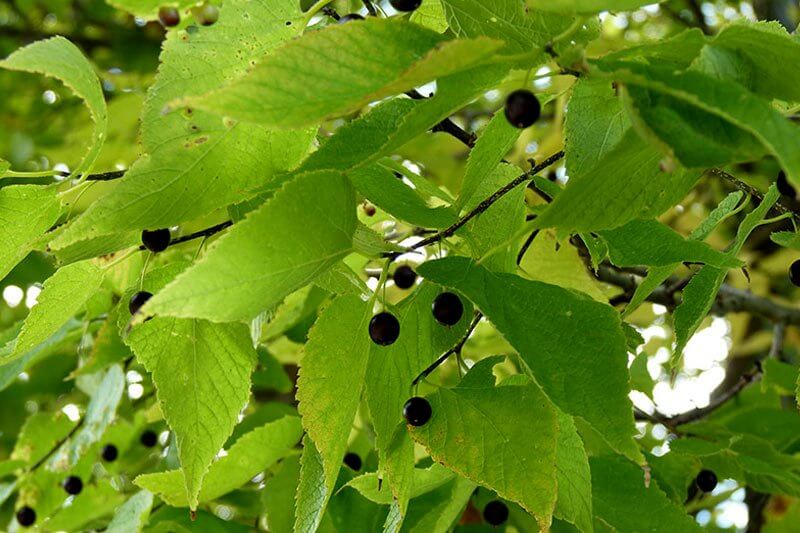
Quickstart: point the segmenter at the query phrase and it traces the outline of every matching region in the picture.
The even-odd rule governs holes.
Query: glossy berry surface
[[[63,481],[62,486],[67,493],[71,495],[76,495],[81,492],[83,487],[83,483],[80,477],[76,476],[69,476]]]
[[[695,481],[698,488],[702,491],[707,493],[712,492],[717,485],[718,479],[716,475],[713,471],[709,470],[701,470],[697,476]]]
[[[139,291],[132,296],[129,302],[129,310],[132,316],[154,295],[146,291]]]
[[[118,456],[118,451],[117,447],[112,444],[104,446],[101,453],[102,459],[107,462],[112,462],[116,460]]]
[[[401,289],[408,289],[412,287],[416,280],[417,276],[413,268],[407,265],[402,265],[397,267],[393,275],[393,280],[396,286]]]
[[[180,22],[180,16],[179,12],[176,8],[172,7],[163,7],[159,9],[158,16],[161,24],[167,27],[172,27],[177,26]]]
[[[779,192],[783,195],[792,198],[796,198],[797,193],[793,185],[789,183],[785,173],[786,172],[780,171],[776,179],[776,186]]]
[[[423,0],[390,0],[390,3],[395,10],[403,12],[410,12],[416,10],[421,4]]]
[[[430,420],[432,413],[432,409],[430,404],[425,398],[417,397],[413,397],[405,403],[403,410],[403,415],[408,424],[417,427],[424,425]]]
[[[169,229],[160,229],[152,231],[144,230],[141,236],[142,242],[146,249],[156,253],[164,250],[170,245],[171,235]]]
[[[144,446],[148,448],[152,448],[157,444],[158,436],[154,431],[150,430],[146,430],[141,434],[140,439],[140,443]]]
[[[501,501],[497,500],[493,500],[486,505],[483,511],[483,515],[484,521],[491,525],[496,526],[501,525],[507,521],[509,514],[509,508]]]
[[[398,339],[400,331],[400,325],[396,317],[390,313],[383,312],[376,315],[370,320],[369,327],[369,335],[373,342],[382,346],[387,346],[392,344]]]
[[[539,101],[533,93],[527,90],[517,90],[508,96],[505,107],[505,115],[510,124],[518,128],[523,129],[529,127],[535,123],[540,116],[541,110],[541,106]]]
[[[338,21],[339,24],[344,24],[348,22],[355,21],[360,21],[365,20],[363,16],[357,13],[353,13],[342,16]]]
[[[432,312],[435,319],[440,323],[447,326],[452,326],[459,322],[463,315],[464,308],[460,298],[455,294],[448,292],[444,292],[435,298],[432,305]]]
[[[349,452],[345,456],[343,461],[345,465],[355,471],[359,471],[362,466],[362,461],[360,457],[355,453]]]
[[[19,509],[16,514],[16,518],[18,523],[23,526],[27,527],[33,525],[36,520],[36,512],[32,508],[28,506],[24,506]]]
[[[800,260],[796,260],[790,267],[789,272],[789,277],[791,282],[796,286],[800,287]]]
[[[211,4],[204,4],[200,9],[198,14],[197,19],[200,24],[204,26],[208,26],[212,25],[218,21],[219,15],[219,9],[215,6]]]

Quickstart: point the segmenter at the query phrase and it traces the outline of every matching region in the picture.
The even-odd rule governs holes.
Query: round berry
[[[103,460],[107,462],[113,462],[117,459],[118,455],[118,451],[117,447],[112,444],[108,444],[103,447],[101,454]]]
[[[712,492],[717,485],[718,479],[716,475],[713,471],[709,470],[701,470],[697,476],[695,482],[698,488],[702,491],[708,493]]]
[[[363,16],[357,13],[353,13],[342,16],[338,21],[339,24],[344,24],[348,22],[355,21],[360,21],[365,20]]]
[[[432,312],[435,319],[444,326],[452,326],[458,323],[463,315],[464,308],[460,298],[455,294],[448,292],[444,292],[435,298],[432,305]]]
[[[148,448],[152,448],[157,444],[158,436],[154,431],[150,430],[146,430],[141,434],[140,439],[140,443],[144,446]]]
[[[510,124],[518,128],[523,129],[529,127],[535,123],[540,116],[541,110],[541,106],[539,101],[533,93],[527,90],[517,90],[509,95],[506,102],[505,111],[505,115]]]
[[[141,238],[143,245],[150,251],[155,253],[163,251],[169,246],[171,238],[169,229],[159,229],[152,231],[144,230],[142,233]]]
[[[208,26],[212,25],[218,21],[219,17],[219,9],[214,5],[206,3],[199,9],[199,11],[196,18],[200,24],[204,26]]]
[[[172,27],[177,26],[180,22],[180,14],[178,10],[174,7],[162,7],[159,9],[158,16],[160,21],[163,26],[168,27]]]
[[[364,202],[366,203],[362,204],[362,208],[364,212],[367,217],[371,217],[375,215],[377,211],[376,207],[370,203]]]
[[[28,506],[24,506],[19,509],[16,514],[16,518],[18,523],[24,527],[28,527],[34,524],[36,520],[36,513],[34,509]]]
[[[72,495],[76,495],[81,492],[83,487],[83,483],[80,477],[76,476],[68,476],[62,483],[62,487],[68,494]]]
[[[417,427],[424,425],[430,420],[432,413],[432,409],[430,404],[425,398],[417,397],[413,397],[405,403],[403,410],[403,415],[409,425]]]
[[[797,193],[793,185],[789,183],[784,171],[780,171],[776,179],[776,185],[779,192],[783,195],[792,198],[796,198]]]
[[[403,12],[410,12],[416,10],[421,4],[423,0],[390,0],[390,3],[395,10]]]
[[[345,455],[343,463],[350,468],[355,471],[359,471],[362,466],[362,461],[360,457],[354,453],[350,452]]]
[[[401,289],[408,289],[412,287],[416,280],[417,276],[413,268],[407,265],[401,265],[395,269],[393,276],[393,280],[396,286]]]
[[[498,500],[493,500],[484,507],[483,514],[484,521],[491,525],[496,526],[501,525],[507,521],[509,514],[509,510],[506,504]]]
[[[789,277],[791,282],[796,286],[800,287],[800,260],[796,260],[790,267],[789,272]]]
[[[391,345],[398,339],[400,332],[400,325],[396,317],[390,313],[383,312],[373,316],[369,324],[369,335],[373,342],[379,345],[384,346]]]
[[[129,302],[129,310],[132,315],[136,314],[147,301],[153,296],[152,293],[145,291],[139,291],[132,296]]]

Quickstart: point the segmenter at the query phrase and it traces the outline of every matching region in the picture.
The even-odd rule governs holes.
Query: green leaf
[[[672,367],[676,368],[681,359],[683,351],[689,340],[699,327],[702,321],[711,309],[717,294],[724,281],[727,274],[726,270],[707,265],[695,274],[684,289],[682,294],[683,298],[681,303],[675,310],[673,315],[676,341],[676,346],[670,363]],[[772,185],[759,205],[748,214],[739,226],[735,240],[726,253],[731,257],[736,257],[747,239],[754,229],[764,223],[764,219],[777,201],[780,196],[776,186]]]
[[[411,533],[428,533],[434,531],[450,531],[462,515],[476,486],[473,482],[459,476],[448,483],[428,494],[426,498],[413,500],[410,504],[407,515],[404,521],[404,527]]]
[[[48,469],[56,471],[67,471],[76,465],[86,452],[97,442],[102,438],[107,428],[115,418],[117,409],[126,385],[124,373],[119,365],[114,365],[105,374],[90,401],[80,429],[54,453],[47,463]]]
[[[800,250],[800,234],[787,231],[783,231],[779,232],[771,233],[770,239],[777,244],[784,247],[793,249]]]
[[[606,80],[579,79],[573,89],[565,122],[566,152],[566,167],[571,179],[587,174],[600,163],[603,157],[619,143],[630,129],[631,124],[613,87]]]
[[[680,508],[672,503],[653,480],[646,486],[644,470],[619,458],[592,457],[590,461],[593,485],[593,502],[596,517],[616,531],[645,531],[666,533],[675,531],[698,532],[703,531],[695,521]]]
[[[108,0],[108,3],[118,8],[128,12],[139,18],[147,20],[157,20],[159,8],[166,5],[172,6],[176,8],[181,12],[185,12],[185,8],[191,7],[197,3],[193,0],[172,0],[168,3],[161,0]]]
[[[301,438],[302,429],[299,417],[287,416],[258,428],[240,438],[228,451],[227,455],[214,462],[208,470],[199,497],[200,502],[211,501],[238,488],[282,458],[288,455]],[[186,491],[182,474],[179,470],[139,475],[133,483],[160,496],[169,505],[180,507],[187,506]]]
[[[4,243],[0,250],[0,279],[5,278],[8,274],[33,248],[35,241],[50,228],[54,225],[61,213],[61,206],[56,196],[56,190],[52,188],[29,185],[9,186],[0,188],[0,218],[3,222],[0,226],[0,241]]]
[[[336,299],[324,310],[311,330],[300,365],[297,389],[298,409],[302,417],[303,426],[315,445],[324,466],[325,498],[320,502],[324,508],[334,489],[346,450],[355,415],[361,400],[362,386],[365,377],[371,344],[368,334],[368,323],[372,315],[372,307],[355,295],[346,295]]]
[[[0,67],[11,70],[38,73],[57,78],[75,93],[86,105],[95,124],[89,149],[75,167],[72,174],[78,176],[89,171],[98,157],[107,133],[107,110],[102,88],[93,66],[75,45],[60,35],[46,40],[38,41],[16,51],[4,60],[0,60]]]
[[[261,497],[262,502],[271,533],[292,533],[295,513],[295,494],[300,472],[299,455],[294,455],[288,457],[278,465],[273,476],[266,481]]]
[[[410,21],[440,33],[446,32],[448,26],[440,0],[423,0],[420,6],[411,14]]]
[[[297,487],[294,531],[301,531],[313,533],[320,527],[327,501],[330,497],[326,482],[325,474],[322,459],[312,440],[306,435],[303,439],[303,449],[300,461],[300,476]]]
[[[552,1],[538,0],[527,0],[526,4],[532,8],[541,10],[567,14],[578,13],[598,13],[604,11],[610,11],[615,13],[634,10],[639,7],[647,5],[647,0],[556,0]]]
[[[566,188],[534,222],[536,228],[558,227],[560,234],[594,231],[615,228],[637,218],[651,218],[657,216],[683,198],[700,176],[700,171],[678,169],[671,173],[662,171],[659,165],[664,156],[639,137],[633,129],[629,129],[614,147],[601,155],[594,164],[584,174],[572,175]],[[578,158],[579,170],[589,166]],[[607,127],[609,135],[613,134],[616,125]],[[584,155],[579,157],[589,160],[592,155]],[[596,149],[605,150],[602,145]]]
[[[437,33],[399,18],[371,19],[358,24],[333,25],[304,35],[261,62],[247,75],[223,88],[202,97],[187,99],[191,105],[240,120],[285,128],[304,127],[357,110],[370,102],[400,93],[438,78],[467,69],[486,60],[501,46],[500,42],[490,39],[457,40],[447,41]],[[329,53],[348,56],[346,64],[337,60]]]
[[[534,11],[526,13],[522,0],[495,0],[491,3],[480,0],[442,0],[446,17],[453,32],[460,37],[474,38],[480,36],[486,36],[506,42],[504,52],[514,54],[535,54],[525,64],[533,67],[545,57],[544,48],[553,38],[567,29],[573,23],[571,18]]]
[[[453,472],[435,462],[428,468],[414,468],[412,488],[409,497],[414,498],[432,491],[453,480],[456,476]],[[355,489],[363,496],[372,502],[384,505],[389,505],[393,503],[393,497],[390,491],[383,490],[378,473],[367,473],[350,480],[345,486]]]
[[[607,298],[596,281],[588,271],[576,248],[572,246],[560,246],[552,232],[548,231],[541,231],[536,237],[524,256],[519,266],[519,274],[525,278],[563,287],[584,293],[601,302],[607,302]]]
[[[786,64],[795,64],[800,61],[800,41],[792,37],[781,24],[775,21],[753,23],[742,20],[724,27],[703,49],[700,56],[693,63],[692,68],[725,80],[736,81],[752,91],[769,99],[777,98],[789,102],[800,100],[800,74],[793,69],[784,68]],[[764,61],[765,57],[781,57],[780,61]]]
[[[175,433],[182,471],[175,471],[186,478],[180,485],[183,501],[188,501],[192,508],[196,509],[209,466],[232,432],[249,397],[250,377],[255,365],[256,357],[248,328],[237,323],[219,324],[203,320],[156,317],[132,328],[126,341],[139,360],[152,375],[161,409],[170,427]],[[154,290],[167,280],[159,279],[157,270],[152,276],[157,279],[146,284],[147,289]],[[167,267],[161,271],[164,275],[176,269]]]
[[[105,530],[110,533],[120,533],[141,532],[149,516],[153,501],[153,494],[147,491],[143,490],[132,496],[121,506],[117,510],[114,517]]]
[[[512,385],[494,387],[492,368],[501,358],[489,358],[478,363],[473,367],[463,383],[454,389],[442,388],[428,397],[433,413],[430,421],[421,427],[408,427],[412,437],[427,449],[432,458],[476,483],[496,491],[501,497],[518,503],[535,517],[542,530],[549,529],[556,500],[557,483],[556,462],[556,444],[558,436],[558,422],[555,408],[538,386],[532,383],[520,386]],[[507,458],[513,457],[516,466],[508,469]]]
[[[423,197],[418,190],[409,186],[389,169],[379,165],[357,168],[347,174],[357,191],[377,206],[398,219],[423,228],[444,228],[454,223],[457,217],[455,211],[447,206],[432,207],[428,205],[427,198]]]
[[[56,332],[84,307],[86,303],[100,287],[103,281],[103,272],[91,262],[80,262],[61,268],[45,282],[37,304],[33,306],[25,321],[10,359],[0,359],[5,362],[18,358],[46,340]]]
[[[656,220],[634,220],[618,228],[599,232],[608,245],[609,257],[612,263],[618,266],[634,266],[638,265],[655,266],[671,265],[676,263],[687,262],[701,263],[717,267],[732,268],[741,267],[742,263],[733,256],[719,251],[698,240],[686,239],[668,226]]]
[[[556,457],[558,496],[554,512],[555,516],[574,525],[583,532],[593,532],[592,523],[593,518],[592,507],[592,482],[589,461],[587,454],[572,417],[557,409],[557,414],[559,430]]]
[[[744,195],[740,190],[728,195],[690,235],[689,239],[700,241],[705,240],[717,226],[744,206],[740,201]],[[633,296],[622,314],[623,318],[628,316],[640,306],[652,292],[662,284],[681,265],[678,263],[650,268],[646,276],[637,287]]]
[[[728,135],[737,135],[737,129],[749,134],[780,162],[790,180],[800,184],[800,153],[795,149],[800,137],[800,129],[764,100],[754,95],[737,83],[724,82],[702,73],[693,71],[683,72],[668,71],[630,62],[610,62],[615,71],[607,73],[610,77],[629,86],[645,89],[655,94],[665,95],[688,106],[683,115],[697,121],[701,112],[725,121],[724,132]],[[697,140],[688,134],[686,128],[674,129],[675,123],[670,121],[658,122],[648,121],[647,126],[668,146],[677,159],[687,166],[706,166],[712,164],[702,150],[697,151]]]
[[[512,148],[520,136],[521,130],[512,126],[502,113],[497,113],[489,123],[470,153],[456,206],[463,210],[467,204],[472,205],[476,203],[471,201],[487,178],[497,167],[505,156]]]
[[[591,300],[570,290],[508,274],[494,274],[464,258],[454,257],[423,264],[418,268],[419,274],[429,280],[455,288],[471,299],[511,344],[518,350],[527,370],[555,404],[568,413],[586,420],[619,452],[637,461],[642,461],[641,453],[633,439],[634,429],[631,403],[627,396],[630,390],[628,377],[626,343],[618,314],[612,307]]]
[[[508,66],[490,64],[442,78],[437,81],[437,92],[431,97],[424,100],[410,100],[406,98],[396,98],[377,105],[367,113],[340,128],[335,134],[303,163],[300,170],[307,171],[333,168],[343,170],[371,163],[385,155],[389,155],[422,133],[428,130],[476,98],[497,85],[508,72]]]
[[[263,205],[213,243],[203,257],[152,298],[142,312],[182,317],[195,317],[218,321],[246,320],[279,303],[283,298],[312,281],[350,252],[357,221],[354,191],[345,178],[338,173],[323,172],[300,175],[285,186]]]
[[[231,0],[221,8],[219,21],[212,25],[168,32],[161,56],[158,74],[148,93],[142,116],[141,141],[145,153],[102,200],[95,202],[60,235],[51,244],[53,248],[60,249],[81,240],[122,231],[163,228],[200,217],[211,211],[253,196],[256,188],[280,185],[280,174],[294,168],[307,155],[314,137],[313,130],[275,132],[256,125],[238,124],[191,107],[164,116],[164,107],[176,98],[205,93],[245,73],[249,67],[299,31],[298,23],[302,16],[298,3],[279,0]]]
[[[635,357],[630,367],[631,383],[632,389],[642,392],[651,397],[653,394],[654,381],[647,367],[647,363],[649,358],[646,352],[643,351]]]
[[[515,269],[517,252],[515,243],[506,246],[504,250],[496,251],[497,247],[509,243],[525,223],[525,207],[524,203],[525,191],[524,187],[517,187],[492,205],[478,217],[470,221],[459,234],[465,237],[473,257],[482,257],[486,254],[492,253],[485,262],[487,268],[497,271],[510,272]],[[474,195],[463,207],[468,210],[475,208],[483,198],[488,197],[500,188],[510,182],[523,172],[517,166],[502,164],[490,172],[477,187]]]

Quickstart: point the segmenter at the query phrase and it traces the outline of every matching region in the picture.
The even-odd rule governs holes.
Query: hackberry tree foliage
[[[800,511],[800,417],[797,406],[800,305],[800,201],[800,38],[793,33],[796,14],[782,2],[602,0],[170,0],[11,0],[0,5],[0,473],[0,529],[12,531],[352,531],[691,532],[699,529],[798,532]]]

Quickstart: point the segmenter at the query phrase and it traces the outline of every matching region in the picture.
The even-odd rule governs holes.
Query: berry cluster
[[[36,521],[37,515],[35,510],[30,505],[25,505],[18,509],[15,516],[18,524],[24,527],[31,527]],[[83,480],[78,476],[74,475],[70,475],[61,482],[61,486],[68,495],[75,496],[79,495],[82,491],[84,486]],[[118,457],[119,453],[118,448],[113,444],[106,444],[102,449],[100,454],[103,461],[110,463],[115,461]],[[141,444],[147,448],[151,448],[157,444],[157,434],[151,430],[145,430],[140,437]],[[360,458],[359,460],[359,469],[360,467]]]

